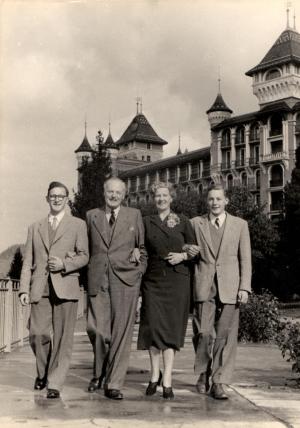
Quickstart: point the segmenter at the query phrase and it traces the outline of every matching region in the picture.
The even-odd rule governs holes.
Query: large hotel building
[[[228,188],[235,186],[245,186],[252,192],[257,203],[264,204],[269,215],[274,219],[280,211],[283,189],[286,183],[291,177],[291,172],[295,164],[295,150],[300,142],[300,34],[288,25],[258,65],[247,71],[246,75],[252,78],[253,93],[258,98],[259,110],[234,117],[232,110],[228,107],[219,91],[213,105],[206,111],[211,131],[211,141],[208,147],[183,153],[179,149],[177,155],[163,158],[163,147],[168,142],[157,135],[138,105],[137,113],[119,140],[113,141],[110,131],[104,143],[111,155],[113,171],[128,184],[128,205],[150,200],[150,185],[158,180],[171,182],[187,191],[195,190],[201,194],[211,182],[222,182]],[[93,150],[85,136],[83,142],[75,152],[77,156],[80,182],[80,168],[83,158],[89,158]]]

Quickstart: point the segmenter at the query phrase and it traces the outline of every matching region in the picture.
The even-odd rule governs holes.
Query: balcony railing
[[[282,151],[280,152],[273,153],[267,154],[262,156],[262,161],[265,162],[275,161],[284,159],[288,159],[289,158],[288,153],[284,152],[286,151]]]
[[[19,300],[18,294],[19,292],[19,281],[7,279],[0,279],[0,352],[10,352],[13,346],[23,346],[25,340],[28,339],[28,333],[27,325],[30,312],[30,305],[22,306]],[[80,298],[78,302],[78,307],[77,318],[81,318],[86,308],[84,288],[81,288]]]

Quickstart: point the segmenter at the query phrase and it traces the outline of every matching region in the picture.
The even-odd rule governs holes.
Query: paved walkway
[[[104,398],[102,390],[93,394],[87,392],[88,382],[91,376],[91,366],[92,356],[91,347],[85,332],[85,322],[81,319],[77,325],[72,363],[68,378],[60,400],[47,400],[45,392],[34,392],[32,388],[35,376],[34,357],[28,345],[9,354],[0,354],[0,428],[18,427],[49,428],[59,427],[86,428],[127,428],[144,427],[217,428],[254,427],[261,428],[300,427],[300,390],[296,389],[291,370],[291,365],[283,360],[278,349],[272,345],[240,345],[238,349],[237,366],[232,386],[228,389],[230,400],[224,402],[215,400],[209,396],[199,396],[195,391],[194,384],[196,379],[193,373],[193,352],[191,340],[191,326],[189,325],[185,348],[177,354],[174,378],[175,400],[166,402],[161,396],[161,390],[153,397],[146,398],[143,394],[149,378],[149,362],[147,352],[135,351],[137,330],[136,326],[132,353],[124,392],[125,400],[116,402]]]

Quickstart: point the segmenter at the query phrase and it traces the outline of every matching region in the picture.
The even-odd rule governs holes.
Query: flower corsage
[[[170,213],[167,218],[167,222],[166,222],[168,227],[170,228],[174,228],[176,225],[180,223],[180,218],[174,213]]]

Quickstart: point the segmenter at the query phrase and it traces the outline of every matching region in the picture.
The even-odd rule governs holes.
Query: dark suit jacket
[[[147,258],[144,246],[144,230],[142,218],[139,210],[132,208],[121,206],[112,235],[105,213],[105,208],[99,208],[91,210],[87,212],[87,222],[91,257],[88,266],[88,291],[89,295],[95,295],[99,292],[107,271],[109,264],[116,276],[129,287],[140,283],[142,274],[146,271]],[[139,248],[141,253],[141,260],[140,264],[136,264],[129,261],[132,251],[135,247]]]
[[[65,214],[56,231],[56,234],[51,246],[49,245],[48,222],[48,217],[45,218],[29,227],[20,282],[20,289],[19,294],[26,292],[30,294],[30,299],[31,303],[39,301],[42,296],[50,274],[50,276],[56,295],[61,299],[74,300],[78,299],[80,295],[79,280],[79,269],[87,264],[89,259],[87,231],[85,222],[82,220],[69,215]],[[52,273],[48,268],[48,258],[51,256],[56,256],[62,259],[65,267],[64,271]]]
[[[196,235],[197,244],[200,248],[200,254],[198,262],[195,264],[194,285],[194,301],[207,301],[214,279],[215,274],[217,275],[218,289],[220,299],[222,303],[232,304],[236,303],[238,291],[241,290],[251,291],[251,250],[248,226],[246,221],[238,217],[233,216],[227,213],[226,221],[221,245],[218,254],[214,253],[209,227],[209,220],[208,215],[193,218],[191,222]]]

